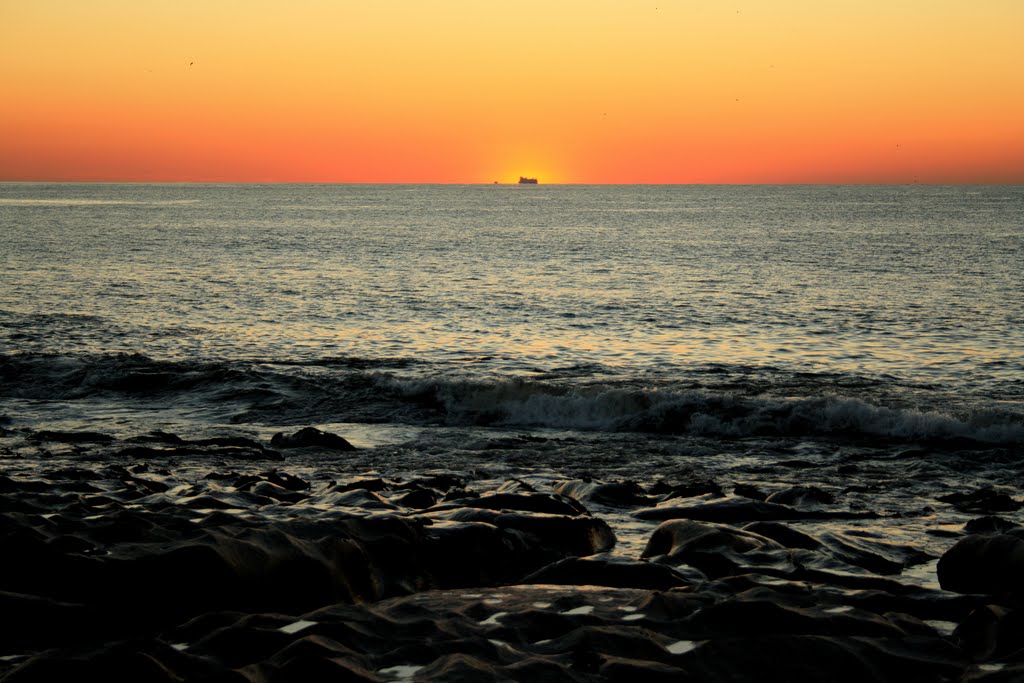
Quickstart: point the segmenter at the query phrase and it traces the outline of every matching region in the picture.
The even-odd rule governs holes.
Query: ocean
[[[1024,526],[1024,186],[499,186],[0,184],[0,609],[18,628],[0,643],[0,680],[194,680],[640,680],[941,681],[1024,675],[1017,652]]]
[[[968,439],[1019,446],[1024,438],[1024,189],[1016,186],[496,186],[0,184],[0,380],[0,411],[12,425],[98,426],[125,436],[141,426],[202,432],[226,423],[263,431],[301,424],[346,424],[364,446],[391,443],[441,427],[463,429],[470,440],[495,430],[567,430],[590,437],[627,432],[737,439],[848,439]]]

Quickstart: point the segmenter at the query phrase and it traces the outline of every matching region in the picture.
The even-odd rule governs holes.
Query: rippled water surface
[[[298,422],[522,427],[699,434],[725,436],[835,434],[896,438],[963,436],[1001,443],[1024,442],[1024,187],[732,186],[304,186],[0,184],[0,376],[7,419],[42,421],[163,406],[182,419],[271,424]]]
[[[54,352],[136,352],[163,359],[311,360],[328,356],[405,357],[427,362],[467,362],[487,371],[523,373],[589,363],[616,371],[662,371],[696,363],[729,363],[895,376],[956,384],[1003,383],[1021,378],[1024,339],[1024,187],[764,187],[11,185],[0,186],[0,330],[7,349]]]

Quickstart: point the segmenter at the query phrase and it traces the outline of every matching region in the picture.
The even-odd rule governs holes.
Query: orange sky
[[[700,1],[550,0],[297,0],[291,3],[266,0],[0,0],[0,180],[277,181],[358,182],[509,182],[526,173],[547,182],[608,183],[880,182],[1024,182],[1024,3],[1019,0]]]

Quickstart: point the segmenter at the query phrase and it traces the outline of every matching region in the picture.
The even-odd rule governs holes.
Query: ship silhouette
[[[532,178],[520,176],[518,184],[538,184],[537,178]]]

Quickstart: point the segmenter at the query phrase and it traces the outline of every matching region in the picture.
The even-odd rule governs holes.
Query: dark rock
[[[758,501],[765,501],[768,495],[753,485],[741,483],[735,483],[733,491],[735,495]]]
[[[781,491],[775,492],[767,497],[766,502],[788,505],[796,507],[814,507],[820,504],[832,504],[836,501],[833,495],[817,487],[809,486],[794,486]]]
[[[603,656],[600,660],[599,674],[604,680],[622,683],[637,681],[642,681],[652,683],[676,683],[686,676],[686,670],[669,664],[656,662],[649,659],[638,659],[610,656]]]
[[[217,481],[230,481],[232,480],[237,481],[241,479],[241,475],[237,472],[233,471],[229,472],[223,472],[211,471],[204,476],[203,479]]]
[[[33,492],[42,492],[52,490],[53,486],[46,482],[37,480],[25,479],[15,479],[6,475],[0,474],[0,493]]]
[[[964,531],[969,534],[998,534],[1018,527],[1019,525],[996,516],[987,516],[968,521],[964,526]]]
[[[689,519],[712,522],[733,523],[760,521],[811,520],[818,519],[866,519],[877,518],[878,514],[873,512],[827,511],[799,509],[787,505],[736,498],[728,498],[690,506],[662,506],[641,509],[633,513],[636,518],[648,520]]]
[[[482,681],[495,681],[501,678],[496,667],[485,660],[461,652],[440,657],[416,674],[423,679],[443,681],[454,683],[478,683]]]
[[[183,680],[210,680],[211,673],[216,670],[216,665],[176,651],[169,644],[153,639],[147,640],[137,639],[109,644],[96,648],[75,648],[43,652],[16,667],[3,678],[5,682],[19,683],[81,680],[115,683],[128,683],[134,681],[145,681],[155,683],[176,683]],[[236,680],[232,676],[217,679],[227,683]]]
[[[870,541],[839,532],[826,532],[819,537],[830,554],[846,563],[866,569],[874,573],[885,575],[893,575],[900,574],[904,567],[904,562],[885,552],[885,544]],[[931,558],[925,554],[920,561]],[[909,554],[909,550],[904,547],[905,551]]]
[[[259,474],[259,476],[274,484],[293,491],[304,491],[310,489],[310,484],[303,479],[294,475],[278,470],[270,470]]]
[[[73,644],[80,638],[79,634],[85,629],[110,633],[109,625],[102,622],[100,615],[80,604],[68,603],[34,595],[0,592],[0,613],[9,627],[0,642],[0,655],[14,655],[31,650],[41,650]]]
[[[351,489],[333,490],[314,495],[309,497],[308,502],[324,505],[330,505],[360,508],[367,510],[396,510],[398,506],[374,491],[358,488]]]
[[[287,646],[293,638],[279,629],[294,620],[286,617],[263,615],[246,615],[234,622],[206,633],[190,646],[190,652],[204,656],[215,656],[218,661],[231,668],[240,668],[255,661],[259,661],[269,653],[277,652]]]
[[[325,649],[320,653],[315,654],[306,650],[299,651],[289,647],[273,657],[271,661],[257,667],[260,672],[268,681],[330,681],[340,683],[379,683],[382,679],[369,670],[346,659],[343,653]]]
[[[0,674],[14,681],[90,680],[111,681],[202,681],[228,683],[338,680],[365,683],[412,678],[421,681],[611,682],[668,681],[793,681],[797,683],[883,681],[962,681],[971,663],[960,648],[905,615],[888,616],[859,609],[831,609],[839,593],[790,584],[719,597],[682,590],[657,591],[592,587],[583,590],[550,585],[422,591],[366,604],[331,603],[299,616],[235,611],[210,612],[164,632],[161,640],[140,636],[111,641],[93,640],[71,648],[47,650],[16,666],[0,662]],[[359,534],[368,542],[375,534],[368,528]],[[412,536],[406,549],[419,547]],[[752,579],[738,576],[736,586]],[[138,632],[139,623],[125,625]]]
[[[290,435],[286,435],[282,432],[276,433],[271,440],[271,446],[278,448],[301,448],[309,447],[340,451],[353,451],[357,449],[341,436],[311,427],[306,427]]]
[[[591,503],[613,507],[634,507],[644,505],[653,505],[658,500],[645,494],[639,485],[634,481],[605,483],[593,480],[585,480],[580,479],[563,482],[557,485],[554,490],[556,494],[563,495],[584,503]]]
[[[392,497],[393,502],[405,508],[418,509],[422,510],[434,506],[438,501],[439,497],[437,492],[429,489],[421,488]]]
[[[924,533],[931,536],[942,538],[958,538],[962,536],[963,532],[945,528],[931,528],[925,529]]]
[[[800,459],[779,461],[774,464],[777,466],[792,469],[810,469],[820,467],[820,464]]]
[[[500,514],[491,521],[499,528],[513,530],[529,539],[536,539],[537,549],[546,552],[553,551],[562,556],[586,556],[613,549],[617,539],[608,524],[604,520],[586,516],[555,515],[547,514],[525,514],[513,512]]]
[[[877,589],[863,589],[844,595],[843,599],[846,604],[880,614],[895,612],[909,614],[923,621],[933,621],[957,623],[963,621],[978,605],[978,598],[966,595],[957,595],[938,590],[911,588],[900,593]]]
[[[759,521],[744,525],[743,529],[771,539],[788,548],[798,548],[810,550],[815,550],[821,547],[821,541],[792,527],[776,522]]]
[[[962,679],[963,683],[1021,683],[1024,679],[1024,664],[1010,664],[1004,665],[1000,664],[996,667],[988,666],[975,668],[967,672]]]
[[[514,532],[503,530],[483,521],[435,521],[425,528],[432,540],[426,549],[427,555],[426,560],[432,585],[441,588],[452,588],[470,586],[487,586],[518,582],[523,576],[552,561],[560,559],[561,555],[539,559],[527,556],[530,551],[529,542]]]
[[[533,493],[496,493],[482,495],[478,497],[446,501],[442,506],[446,508],[459,507],[469,507],[496,510],[515,510],[527,512],[535,512],[556,515],[589,515],[588,511],[582,505],[572,498],[555,494]]]
[[[102,613],[125,628],[144,628],[180,622],[210,610],[260,610],[298,613],[334,601],[374,600],[423,588],[429,579],[423,560],[429,555],[428,540],[419,523],[394,517],[375,516],[358,519],[332,518],[329,523],[297,522],[248,527],[236,518],[217,527],[190,522],[191,514],[180,518],[167,514],[141,514],[124,511],[79,525],[77,533],[86,541],[103,539],[106,554],[88,554],[88,547],[71,550],[47,543],[43,531],[9,516],[0,532],[4,550],[19,559],[18,563],[0,563],[0,589],[83,606]]]
[[[502,493],[535,493],[536,489],[528,483],[519,479],[513,478],[502,483],[495,492]]]
[[[970,535],[960,540],[940,558],[937,568],[938,579],[943,589],[960,593],[971,593],[1001,596],[1024,596],[1024,538],[1012,531],[990,535]]]
[[[309,483],[302,479],[293,475],[275,470],[271,470],[255,475],[242,475],[234,474],[234,476],[215,474],[207,475],[206,479],[223,480],[234,477],[233,486],[240,491],[251,491],[261,484],[270,484],[274,487],[286,490],[290,496],[289,500],[297,500],[303,496],[296,497],[292,494],[307,491],[310,487]],[[271,496],[284,500],[286,498],[278,496]]]
[[[728,575],[736,572],[739,568],[763,560],[773,563],[778,557],[756,557],[758,551],[784,551],[783,546],[768,538],[751,532],[724,525],[679,519],[664,522],[654,530],[641,556],[656,562],[670,564],[688,564],[713,577]],[[757,558],[744,557],[750,553]]]
[[[591,517],[503,512],[480,508],[441,509],[427,510],[424,517],[433,523],[425,528],[433,542],[429,547],[431,572],[439,586],[446,587],[513,583],[549,564],[568,557],[586,556],[612,549],[616,539],[606,522]]]
[[[862,683],[866,681],[885,681],[895,683],[899,681],[935,682],[954,680],[961,675],[968,662],[961,651],[946,641],[936,638],[879,638],[770,633],[753,636],[711,639],[676,659],[677,665],[685,669],[696,681],[785,681],[789,683]]]
[[[147,495],[154,493],[159,493],[168,491],[170,487],[164,482],[137,477],[125,477],[121,480],[126,486],[138,491],[140,494]]]
[[[755,636],[769,634],[811,634],[827,636],[856,636],[890,638],[899,638],[906,635],[902,630],[874,613],[857,610],[849,611],[831,612],[812,606],[800,606],[789,604],[779,596],[768,593],[771,599],[763,599],[759,596],[752,599],[745,599],[742,595],[706,607],[687,617],[687,624],[696,631],[711,636]]]
[[[452,489],[464,488],[465,483],[462,479],[456,476],[448,474],[441,474],[428,477],[417,477],[408,481],[405,485],[410,488],[420,488],[433,489],[445,493]]]
[[[263,496],[274,500],[294,504],[303,500],[307,497],[300,492],[285,488],[269,481],[260,481],[247,489],[255,495]]]
[[[254,667],[270,681],[335,681],[339,683],[378,683],[391,679],[378,677],[373,671],[377,667],[372,665],[373,660],[363,656],[363,663],[359,662],[360,652],[351,650],[335,640],[317,635],[309,635],[301,638],[276,653],[267,661]]]
[[[348,491],[358,489],[369,491],[378,492],[389,489],[392,485],[380,478],[359,477],[337,483],[333,483],[321,493],[332,493]]]
[[[690,585],[690,581],[681,573],[666,565],[618,558],[590,557],[585,558],[571,557],[546,566],[523,579],[523,583],[572,585],[590,585],[626,588],[642,588],[656,590],[666,590]]]
[[[46,470],[41,473],[42,477],[50,481],[95,481],[103,479],[104,475],[97,471],[70,467],[52,470]]]
[[[984,605],[973,611],[954,631],[955,640],[978,661],[1002,659],[1019,651],[1024,645],[1024,610],[1012,610],[995,605]]]
[[[670,484],[662,480],[651,487],[650,493],[659,496],[663,501],[675,498],[686,498],[700,496],[706,496],[711,498],[724,496],[723,490],[720,484],[711,480],[696,480],[675,484]]]
[[[997,492],[991,488],[983,488],[970,493],[956,493],[938,497],[937,500],[951,504],[959,510],[964,512],[983,513],[1012,512],[1020,509],[1022,504],[1012,498],[1007,494]]]
[[[155,430],[134,438],[133,441],[144,442],[153,442],[174,445],[180,445],[186,443],[183,439],[175,434],[166,432],[159,430]]]
[[[473,498],[477,498],[481,495],[474,491],[461,488],[453,488],[446,492],[443,498],[443,502],[450,502]]]

